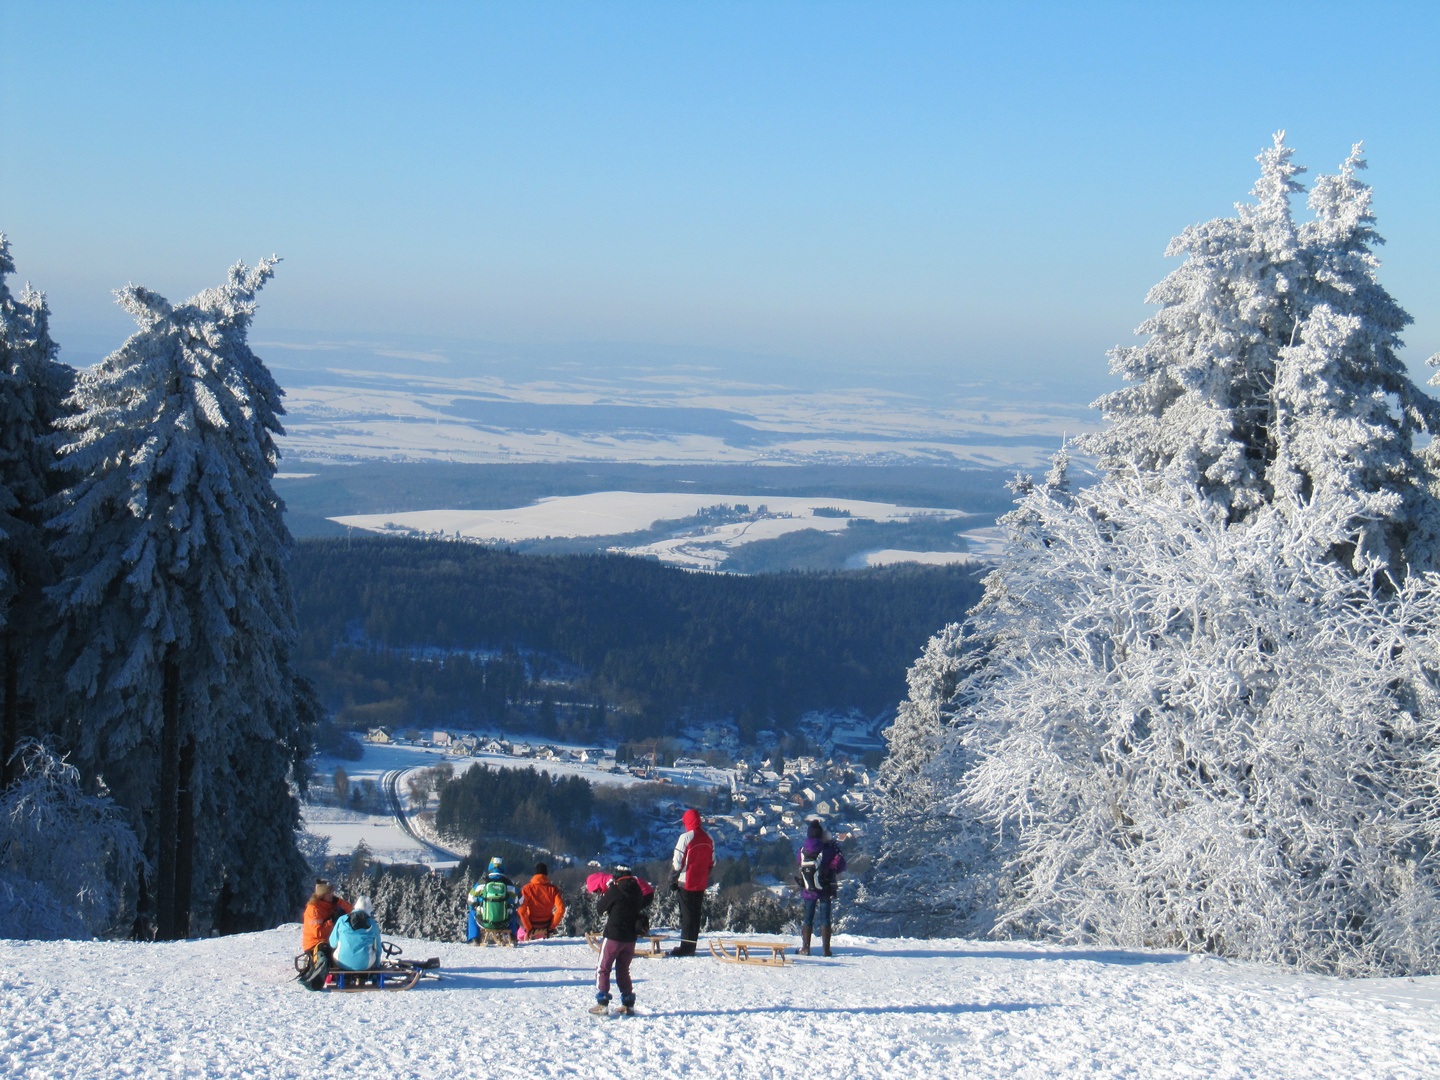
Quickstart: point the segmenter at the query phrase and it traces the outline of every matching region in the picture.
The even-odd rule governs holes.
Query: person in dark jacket
[[[598,912],[606,917],[596,980],[596,1004],[589,1012],[598,1015],[607,1015],[611,1001],[610,980],[612,966],[621,995],[621,1005],[616,1014],[629,1015],[634,1012],[635,998],[630,973],[630,966],[634,956],[639,924],[644,908],[650,903],[650,896],[644,892],[629,866],[618,864],[597,905]]]
[[[810,955],[813,926],[818,911],[821,917],[823,956],[831,956],[832,914],[833,900],[837,893],[837,877],[846,869],[846,861],[839,847],[832,838],[827,837],[820,821],[812,819],[807,830],[807,837],[798,854],[800,873],[796,878],[804,904],[801,932],[802,940],[801,955]]]

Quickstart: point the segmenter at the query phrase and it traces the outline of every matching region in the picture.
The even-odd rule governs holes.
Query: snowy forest
[[[1137,329],[1144,343],[1112,352],[1110,369],[1127,384],[1097,402],[1109,426],[1074,446],[1101,466],[1095,486],[1074,490],[1063,451],[1044,480],[1018,478],[1005,549],[967,620],[941,629],[909,671],[910,692],[890,732],[876,861],[852,921],[877,933],[1020,936],[1201,951],[1349,976],[1440,972],[1440,885],[1435,854],[1440,834],[1440,474],[1440,405],[1414,385],[1397,353],[1409,316],[1377,281],[1376,232],[1358,144],[1336,174],[1317,177],[1309,193],[1310,219],[1297,222],[1290,200],[1303,189],[1282,132],[1261,155],[1261,179],[1234,216],[1186,228],[1166,252],[1185,260],[1147,296],[1159,310]]]
[[[295,613],[285,565],[291,544],[271,482],[276,468],[281,391],[246,342],[257,292],[273,274],[274,260],[232,267],[226,283],[178,305],[133,284],[116,294],[139,330],[95,368],[78,373],[60,362],[44,297],[28,289],[16,296],[4,280],[16,270],[7,241],[0,235],[0,641],[4,673],[0,693],[0,932],[17,938],[120,934],[164,940],[268,927],[293,916],[308,870],[296,847],[297,792],[316,715],[313,693],[294,671]]]

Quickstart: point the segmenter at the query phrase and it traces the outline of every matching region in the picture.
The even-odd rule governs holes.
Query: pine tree
[[[87,771],[102,775],[139,822],[153,811],[143,842],[154,864],[157,932],[168,939],[205,926],[212,913],[190,919],[191,896],[222,894],[227,878],[273,861],[275,876],[227,892],[251,903],[282,891],[291,903],[304,871],[292,839],[298,808],[277,793],[306,747],[305,719],[295,710],[295,676],[288,658],[297,632],[285,565],[291,543],[271,481],[276,465],[281,391],[245,341],[258,289],[273,275],[273,259],[249,269],[237,264],[226,283],[175,307],[148,290],[130,285],[117,295],[141,327],[116,353],[80,377],[69,403],[75,414],[60,420],[62,459],[75,476],[53,521],[65,577],[51,590],[66,625],[54,648],[63,657],[66,685],[85,704],[70,739]],[[269,842],[247,851],[244,841],[271,835]]]
[[[1415,386],[1398,356],[1401,329],[1412,320],[1378,282],[1370,189],[1355,174],[1366,166],[1357,143],[1337,174],[1318,178],[1308,202],[1316,219],[1298,227],[1293,220],[1289,196],[1302,189],[1282,131],[1259,158],[1262,168],[1253,203],[1237,205],[1238,216],[1186,228],[1166,252],[1188,258],[1146,297],[1163,308],[1136,331],[1150,336],[1143,345],[1113,350],[1111,371],[1133,383],[1098,400],[1111,426],[1080,441],[1108,472],[1194,484],[1236,519],[1272,500],[1277,491],[1307,495],[1318,486],[1338,487],[1360,500],[1362,514],[1376,519],[1359,537],[1367,552],[1381,552],[1391,570],[1432,568],[1440,554],[1440,507],[1432,490],[1434,470],[1414,442],[1440,429],[1440,405]]]
[[[34,711],[36,697],[44,695],[43,654],[46,610],[41,589],[53,581],[53,567],[43,526],[43,503],[55,492],[57,484],[53,449],[47,436],[73,381],[73,371],[57,361],[58,349],[48,330],[49,311],[43,296],[27,289],[17,299],[4,279],[15,270],[8,240],[0,233],[0,664],[4,670],[0,689],[0,791],[17,778],[17,747],[24,736],[43,734],[21,714]]]

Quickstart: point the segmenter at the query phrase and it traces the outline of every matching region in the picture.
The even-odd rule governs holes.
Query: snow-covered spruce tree
[[[1253,203],[1237,205],[1238,216],[1189,227],[1172,241],[1167,253],[1187,260],[1151,291],[1146,300],[1162,307],[1136,331],[1149,336],[1143,345],[1113,350],[1111,370],[1132,383],[1097,401],[1111,426],[1080,441],[1081,449],[1099,456],[1101,467],[1195,485],[1237,519],[1272,500],[1277,490],[1303,492],[1337,484],[1361,499],[1366,527],[1360,538],[1368,554],[1380,554],[1394,572],[1440,566],[1440,506],[1432,489],[1433,470],[1414,441],[1440,429],[1440,405],[1415,387],[1398,355],[1400,330],[1412,320],[1378,282],[1370,189],[1355,176],[1365,165],[1356,146],[1336,175],[1319,177],[1309,201],[1315,220],[1296,226],[1289,195],[1302,189],[1281,132],[1259,158],[1262,168]]]
[[[927,767],[931,783],[979,811],[1015,843],[1014,888],[1002,922],[1020,932],[1125,945],[1194,948],[1348,975],[1440,970],[1440,869],[1433,851],[1440,832],[1440,577],[1423,574],[1392,582],[1379,562],[1358,576],[1331,556],[1364,508],[1327,490],[1306,501],[1284,497],[1238,521],[1194,488],[1176,483],[1162,487],[1114,478],[1067,501],[1035,490],[1024,501],[1048,536],[1044,547],[1016,546],[1005,557],[1011,610],[979,614],[971,631],[989,639],[1022,631],[1024,647],[995,651],[957,689],[968,714],[947,733],[952,745]]]
[[[924,652],[908,672],[909,697],[899,705],[895,722],[885,732],[889,752],[880,770],[881,807],[871,822],[871,834],[865,846],[873,861],[852,908],[844,916],[844,928],[892,936],[983,935],[992,928],[1002,873],[988,830],[969,806],[951,800],[952,787],[938,787],[930,766],[936,754],[947,748],[947,735],[955,721],[955,691],[966,669],[961,625],[949,624],[929,640]]]
[[[39,743],[29,739],[17,749],[19,765],[16,782],[0,796],[0,937],[41,939],[88,938],[111,930],[122,907],[124,888],[140,855],[134,834],[108,796],[84,794],[78,772]]]
[[[22,737],[38,735],[45,719],[35,716],[37,697],[44,697],[43,654],[47,610],[41,590],[53,581],[53,565],[43,527],[43,504],[57,489],[53,447],[47,437],[73,382],[73,371],[57,361],[58,347],[48,333],[49,312],[43,296],[28,289],[16,298],[5,280],[15,269],[8,240],[0,233],[0,669],[0,791],[17,778],[20,762],[15,753]]]
[[[973,671],[990,653],[1013,645],[1016,634],[1001,628],[979,651],[967,645],[963,627],[957,622],[935,634],[907,675],[909,696],[899,705],[895,722],[884,733],[889,750],[880,770],[880,801],[864,846],[872,861],[852,909],[842,917],[846,929],[885,934],[980,936],[990,932],[1010,887],[1004,839],[968,805],[952,797],[975,757],[954,736],[968,716],[968,703],[958,692]],[[1010,486],[1022,503],[1000,519],[1013,545],[1044,549],[1043,521],[1022,501],[1037,488],[1032,476],[1020,474]],[[1007,591],[1003,569],[988,574],[979,609],[996,615],[1017,610]],[[1066,500],[1071,492],[1068,449],[1062,444],[1041,487],[1052,499]],[[952,757],[938,773],[931,765],[937,755]]]
[[[293,843],[298,808],[287,785],[309,738],[294,701],[295,676],[289,659],[297,629],[285,565],[291,543],[271,481],[276,466],[281,392],[246,340],[256,293],[273,273],[273,259],[252,268],[234,266],[226,283],[177,306],[135,285],[117,294],[141,327],[117,352],[80,377],[69,402],[74,414],[59,421],[62,459],[75,476],[53,521],[64,577],[50,592],[65,622],[54,649],[62,658],[67,685],[83,706],[67,740],[86,775],[101,776],[139,828],[155,875],[140,884],[154,899],[157,934],[164,939],[204,931],[214,919],[231,926],[290,915],[303,890],[305,867]],[[190,910],[196,896],[222,897],[221,911]]]

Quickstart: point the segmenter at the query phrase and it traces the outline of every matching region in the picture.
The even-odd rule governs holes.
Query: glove
[[[671,878],[669,885],[672,892],[681,890],[681,877],[679,873],[674,873]]]

